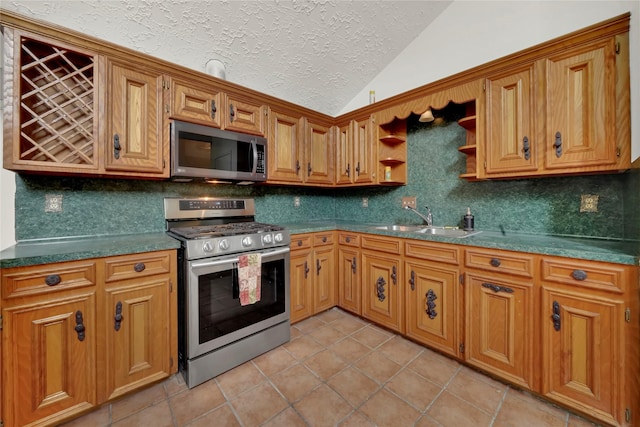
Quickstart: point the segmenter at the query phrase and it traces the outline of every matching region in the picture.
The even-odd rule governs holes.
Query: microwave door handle
[[[252,165],[251,169],[253,174],[255,175],[257,171],[258,154],[257,151],[257,142],[253,141],[252,144],[252,151],[251,149],[252,155]]]

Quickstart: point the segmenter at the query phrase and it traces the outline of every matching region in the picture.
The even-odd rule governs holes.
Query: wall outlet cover
[[[296,196],[294,198],[294,207],[300,207],[300,197]]]
[[[581,195],[581,199],[580,212],[598,212],[598,207],[599,195]]]
[[[402,197],[402,207],[403,209],[408,206],[414,209],[416,209],[417,204],[416,199],[418,198],[414,197]]]
[[[45,194],[45,212],[63,212],[63,195],[59,194]]]
[[[362,200],[362,206],[363,208],[367,208],[369,205],[369,199],[367,197],[363,197]]]

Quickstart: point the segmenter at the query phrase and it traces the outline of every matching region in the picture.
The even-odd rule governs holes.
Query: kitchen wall
[[[456,148],[465,143],[466,131],[457,124],[455,114],[442,121],[419,123],[416,116],[410,117],[408,129],[408,185],[394,188],[328,189],[305,189],[261,186],[245,187],[146,181],[18,176],[16,183],[16,238],[21,239],[163,231],[164,227],[162,199],[166,196],[247,196],[256,199],[257,220],[272,223],[342,220],[384,224],[397,223],[419,224],[422,220],[413,213],[400,209],[402,196],[417,196],[420,212],[425,212],[424,205],[432,209],[435,225],[459,225],[467,206],[472,209],[477,229],[487,230],[616,238],[639,238],[636,213],[628,206],[625,219],[626,202],[638,207],[637,193],[628,190],[638,183],[638,173],[572,177],[470,182],[457,178],[465,170],[465,157]],[[579,213],[581,194],[599,194],[599,210],[595,213]],[[44,213],[45,199],[48,194],[63,195],[63,212]],[[293,203],[294,197],[301,197],[301,206],[297,209]],[[361,207],[364,196],[368,199],[369,208]]]

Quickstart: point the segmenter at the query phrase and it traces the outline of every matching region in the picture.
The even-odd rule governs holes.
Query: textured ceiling
[[[217,59],[225,64],[227,80],[294,103],[334,116],[437,17],[453,1],[326,1],[320,0],[286,1],[122,0],[99,1],[79,0],[50,1],[28,0],[19,1],[1,0],[1,7],[29,16],[66,27],[203,72],[208,59]]]

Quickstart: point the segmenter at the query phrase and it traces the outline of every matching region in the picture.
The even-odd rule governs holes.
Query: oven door
[[[261,275],[260,300],[254,304],[241,305],[239,295],[238,270],[239,254],[228,256],[197,260],[188,262],[188,277],[185,313],[187,327],[186,336],[187,358],[192,359],[277,324],[289,321],[289,247],[255,251],[261,254]]]

